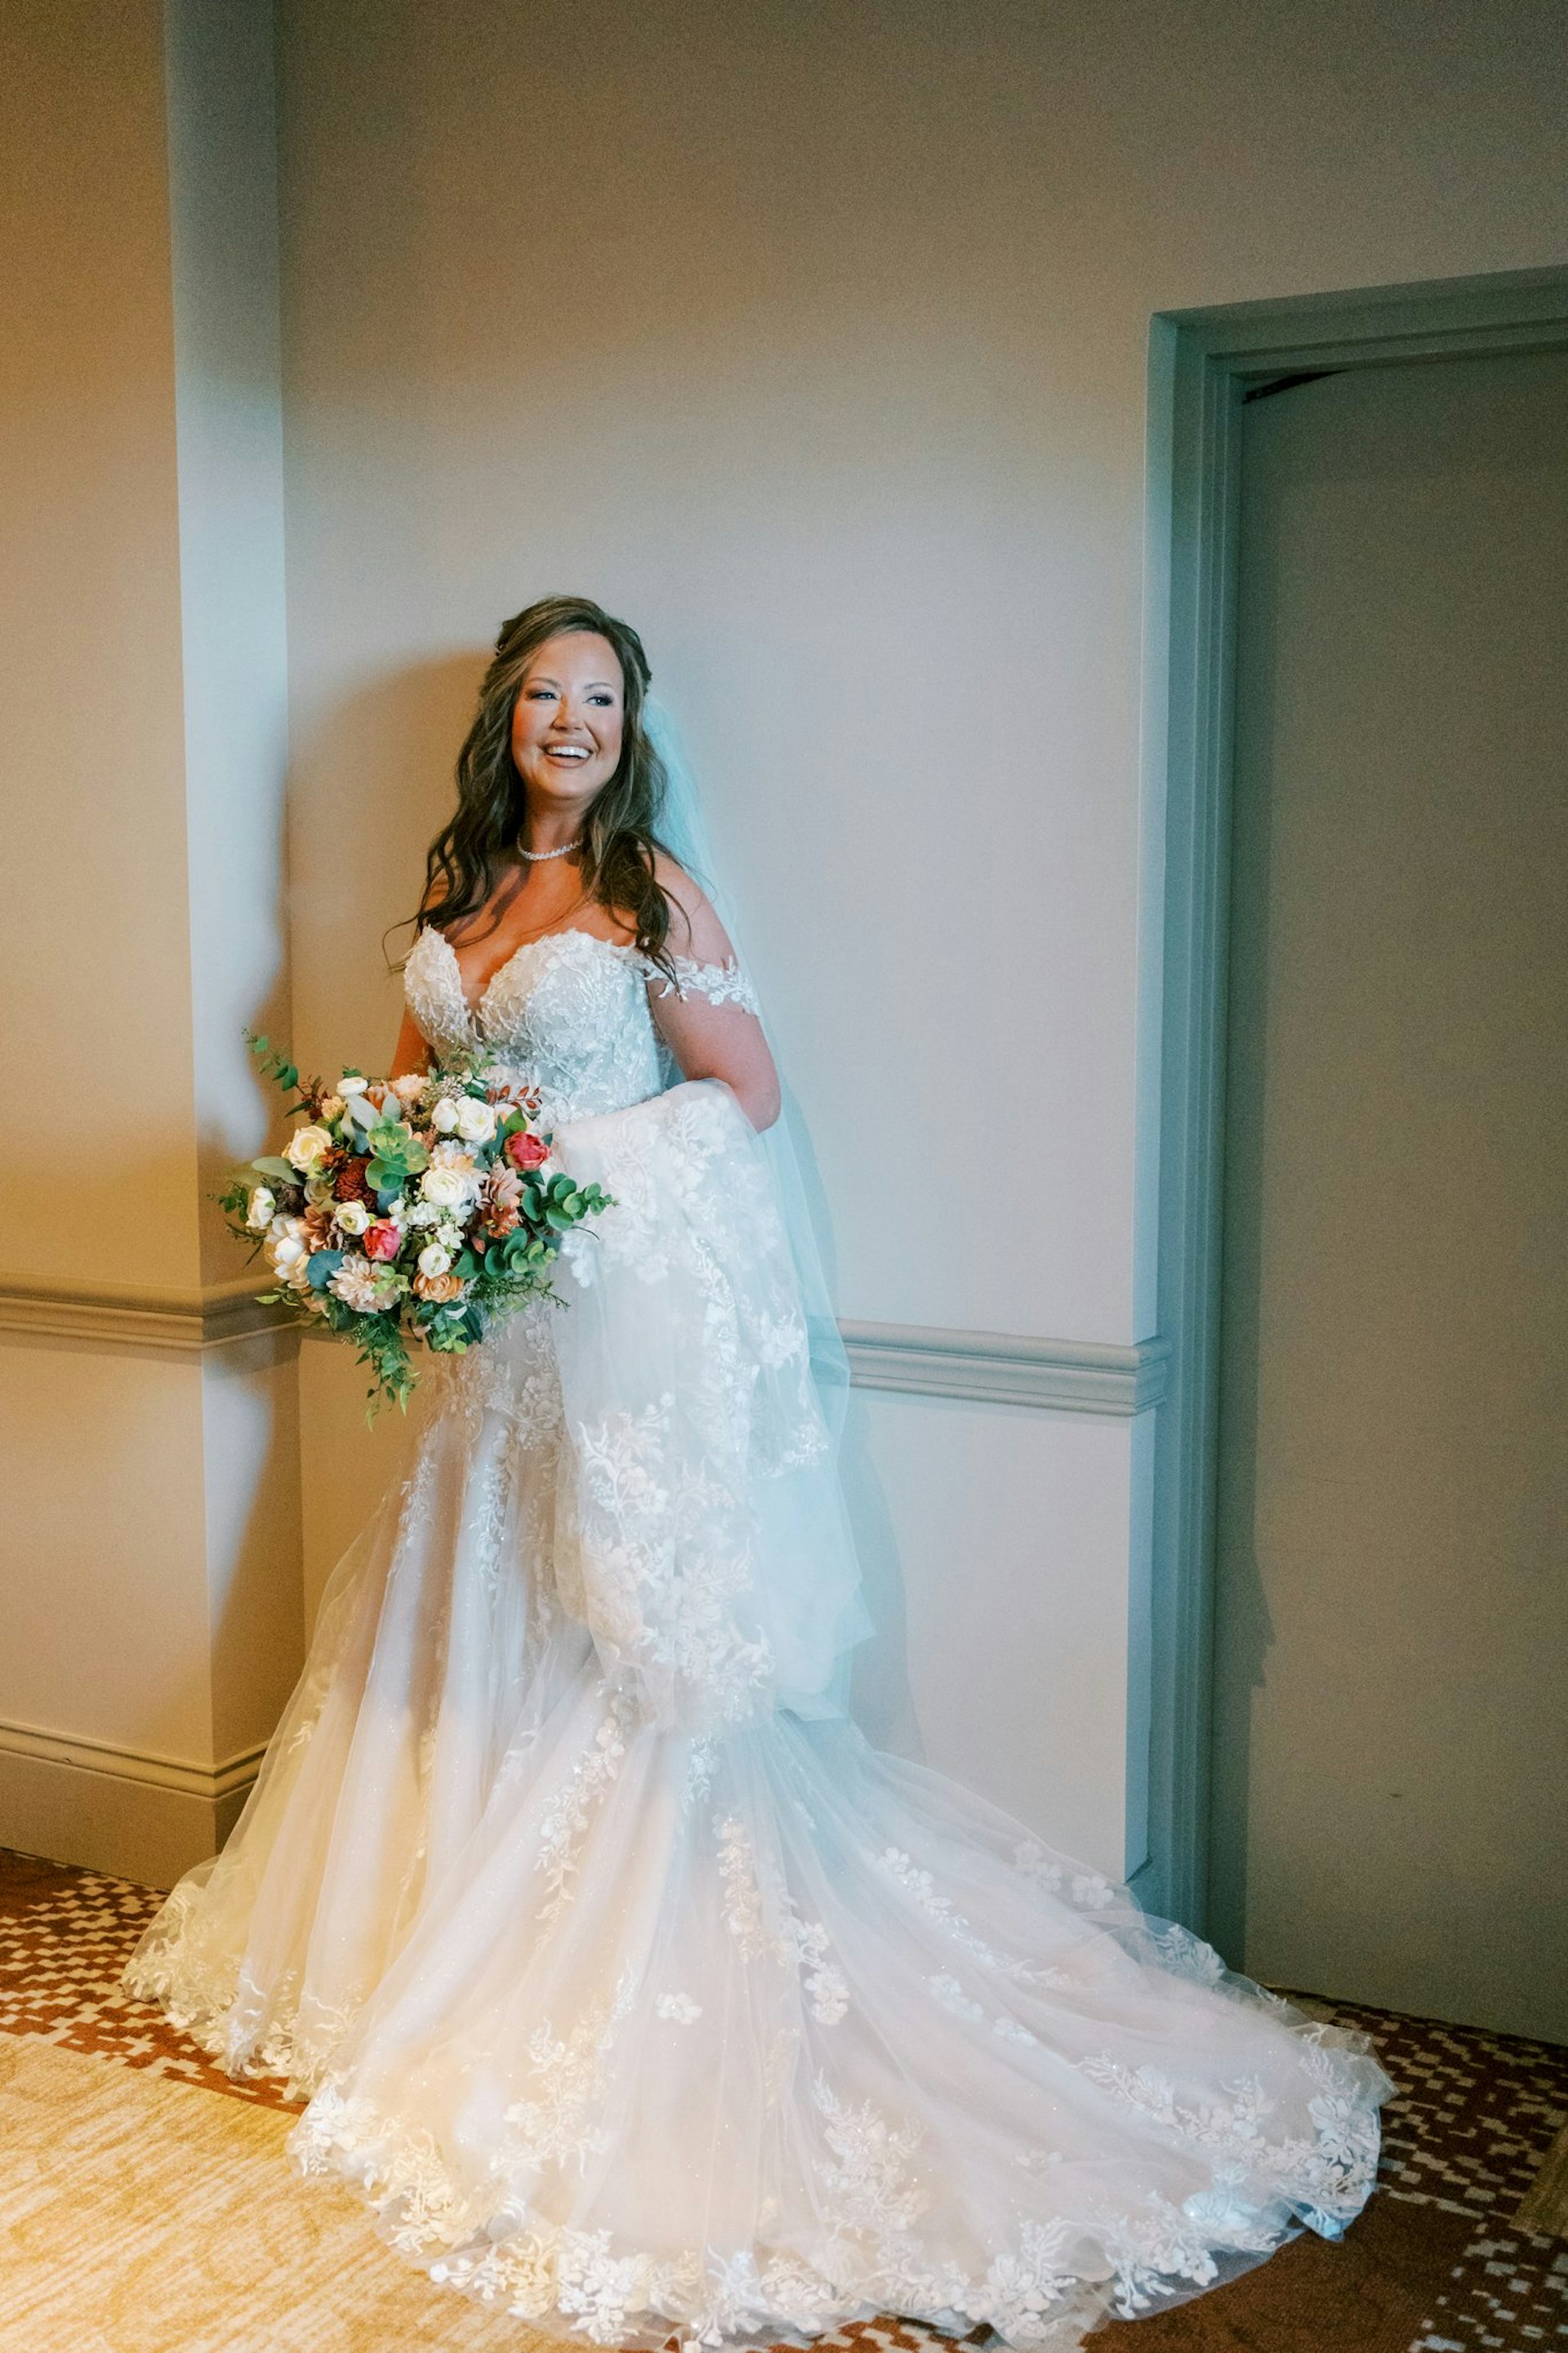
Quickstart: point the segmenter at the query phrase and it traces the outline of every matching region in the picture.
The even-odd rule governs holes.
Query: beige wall
[[[294,1353],[263,1335],[224,1338],[199,1283],[237,1272],[201,1195],[234,1155],[257,1148],[261,1105],[237,1032],[264,1013],[281,966],[280,866],[285,684],[269,9],[243,0],[216,12],[196,0],[17,0],[0,21],[0,159],[7,233],[0,348],[0,625],[8,658],[4,760],[9,892],[0,948],[5,1008],[0,1079],[23,1139],[0,1160],[0,1840],[161,1881],[210,1851],[298,1669],[302,1637]]]
[[[197,1280],[185,839],[169,207],[163,132],[162,9],[150,0],[111,8],[85,0],[23,0],[0,14],[0,214],[7,227],[0,344],[1,639],[5,642],[7,918],[0,932],[5,1093],[14,1102],[38,1086],[97,1092],[112,1071],[114,1145],[136,1171],[141,1213],[126,1226],[58,1214],[59,1169],[45,1152],[0,1155],[0,1268],[32,1274],[185,1284]]]
[[[412,902],[484,651],[499,618],[544,589],[581,586],[636,618],[702,768],[721,848],[750,913],[756,964],[812,1123],[838,1233],[842,1311],[868,1320],[1117,1343],[1152,1331],[1152,1150],[1160,871],[1141,736],[1147,336],[1154,310],[1543,264],[1568,253],[1561,12],[1539,0],[1480,10],[1406,0],[1294,10],[1235,0],[1088,6],[637,6],[284,1],[281,35],[296,1040],[305,1057],[385,1054],[398,1008],[379,942]],[[901,1549],[912,1738],[1111,1865],[1142,1859],[1148,1446],[1082,1416],[1037,1416],[1026,1438],[951,1409],[869,1399],[853,1475],[883,1497],[875,1550]],[[992,1198],[957,1215],[927,1155],[933,1136],[973,1157]],[[307,1472],[307,1526],[335,1545],[345,1451]],[[353,1374],[335,1364],[310,1374],[340,1397],[321,1428],[350,1430]],[[969,1600],[962,1655],[949,1642],[958,1596]]]

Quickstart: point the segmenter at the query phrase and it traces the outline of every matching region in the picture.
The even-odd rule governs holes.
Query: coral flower
[[[539,1167],[549,1156],[549,1148],[543,1140],[531,1131],[518,1131],[506,1139],[505,1155],[516,1169],[525,1171]]]
[[[388,1219],[371,1224],[364,1234],[362,1246],[367,1257],[374,1261],[389,1261],[396,1258],[402,1242],[401,1229],[395,1221]]]

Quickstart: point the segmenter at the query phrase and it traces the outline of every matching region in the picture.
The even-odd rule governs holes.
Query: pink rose
[[[505,1155],[518,1170],[528,1171],[542,1166],[549,1156],[549,1146],[537,1134],[526,1130],[516,1132],[507,1138],[505,1148]]]
[[[375,1222],[369,1226],[363,1238],[362,1247],[366,1256],[373,1261],[391,1261],[396,1258],[401,1245],[402,1237],[400,1229],[395,1221],[388,1219]]]

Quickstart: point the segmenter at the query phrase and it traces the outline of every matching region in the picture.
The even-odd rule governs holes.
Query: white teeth
[[[545,747],[550,756],[577,760],[585,759],[590,756],[585,747],[559,745]]]

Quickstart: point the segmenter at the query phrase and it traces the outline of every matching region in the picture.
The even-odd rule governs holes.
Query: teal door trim
[[[1171,1345],[1167,1393],[1156,1414],[1152,1538],[1149,1864],[1136,1875],[1143,1902],[1202,1931],[1207,1908],[1215,1519],[1232,751],[1241,406],[1249,390],[1292,374],[1568,346],[1568,268],[1157,314],[1151,324],[1144,693],[1138,1134],[1139,1262],[1152,1273],[1144,1293],[1152,1326]]]

